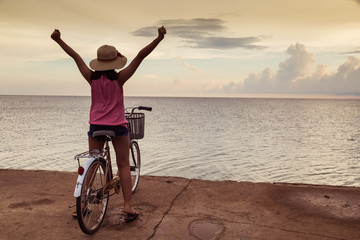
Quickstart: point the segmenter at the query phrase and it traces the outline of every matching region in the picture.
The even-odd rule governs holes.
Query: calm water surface
[[[285,182],[353,186],[360,186],[360,100],[298,99],[188,98],[149,98],[127,97],[126,106],[147,105],[153,107],[153,111],[146,114],[146,127],[145,138],[139,142],[142,153],[142,174],[206,179],[211,180],[227,180],[261,182]],[[39,169],[69,171],[76,171],[77,163],[72,156],[87,149],[88,114],[90,103],[90,97],[11,96],[0,96],[0,121],[1,127],[0,150],[0,168],[25,169]]]

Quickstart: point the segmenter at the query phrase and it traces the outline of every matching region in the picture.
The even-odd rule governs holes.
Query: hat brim
[[[93,70],[98,71],[104,71],[108,70],[119,69],[123,68],[126,64],[127,62],[127,58],[124,56],[120,57],[118,57],[115,59],[110,61],[106,61],[95,59],[91,61],[90,62],[90,66]]]

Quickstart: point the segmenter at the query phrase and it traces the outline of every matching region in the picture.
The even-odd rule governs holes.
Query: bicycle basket
[[[126,118],[128,122],[129,136],[132,139],[140,139],[144,138],[144,132],[145,114],[143,113],[134,113],[132,114],[126,114]]]

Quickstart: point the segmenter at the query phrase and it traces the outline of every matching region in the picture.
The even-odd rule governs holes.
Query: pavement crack
[[[153,238],[156,234],[157,230],[161,224],[166,215],[171,211],[173,206],[175,202],[184,191],[188,188],[192,181],[192,179],[190,179],[188,183],[174,198],[171,202],[169,208],[164,213],[162,216],[162,217],[159,222],[155,225],[154,230],[152,234],[148,239],[149,240]]]

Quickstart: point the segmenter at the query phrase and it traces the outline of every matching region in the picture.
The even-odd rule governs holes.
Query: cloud
[[[220,32],[225,30],[224,24],[225,22],[223,20],[215,18],[207,18],[209,19],[201,18],[197,18],[195,19],[191,19],[187,20],[183,19],[173,20],[162,20],[158,24],[166,26],[169,31],[174,35],[181,38],[191,39],[195,39],[201,37],[209,36],[213,33]]]
[[[196,48],[218,49],[222,50],[239,48],[252,49],[264,49],[266,46],[257,45],[256,43],[262,40],[264,36],[253,37],[255,36],[247,37],[219,37],[220,33],[222,36],[227,28],[223,25],[226,23],[222,20],[217,18],[198,18],[194,19],[179,19],[161,20],[158,25],[164,25],[167,29],[168,33],[179,38],[184,39],[184,42],[189,43],[185,47]],[[156,26],[147,26],[149,27],[143,27],[131,33],[135,36],[153,37],[155,32]]]
[[[351,50],[353,51],[343,52],[340,54],[359,54],[360,52],[360,50]]]
[[[198,74],[203,74],[203,70],[197,67],[192,66],[188,63],[179,57],[175,57],[177,58],[174,58],[175,62],[181,66],[182,67],[189,70],[194,72]]]
[[[277,72],[273,72],[270,68],[264,69],[261,73],[257,74],[250,74],[244,81],[244,85],[243,89],[247,92],[255,92],[259,91],[266,92],[278,92],[289,91],[293,83],[299,79],[308,75],[314,67],[316,61],[312,53],[307,52],[304,45],[297,43],[297,44],[289,46],[286,52],[290,57],[284,61],[279,64],[279,68]]]
[[[295,94],[324,94],[347,95],[360,95],[360,58],[352,56],[348,57],[346,61],[333,72],[329,71],[328,67],[320,64],[316,66],[316,60],[313,54],[307,51],[304,44],[297,43],[288,47],[286,53],[291,56],[284,61],[279,63],[279,67],[277,71],[267,68],[259,73],[251,73],[245,78],[243,82],[235,83],[233,81],[226,85],[221,87],[221,91],[229,93],[260,93]]]
[[[244,84],[241,88],[239,83],[239,87],[235,87],[233,82],[231,84],[233,89],[237,91],[238,92],[243,92],[243,91],[251,93],[257,93],[261,90],[262,93],[271,93],[275,90],[277,83],[276,74],[274,74],[272,70],[269,68],[264,69],[260,74],[256,74],[252,73],[244,80]]]
[[[279,70],[277,74],[277,81],[282,85],[286,86],[297,79],[307,75],[312,69],[315,65],[316,61],[312,53],[307,52],[304,45],[297,43],[298,44],[292,45],[288,48],[286,52],[290,55],[290,58],[279,64]]]
[[[155,30],[159,24],[166,27],[168,32],[172,35],[177,37],[189,39],[195,39],[201,37],[207,36],[214,32],[219,32],[225,29],[224,25],[223,27],[224,21],[213,18],[206,19],[202,18],[197,18],[195,19],[191,19],[187,20],[183,19],[165,20],[161,20],[156,26],[150,26],[141,28],[133,32],[133,35],[136,36],[150,37],[154,36],[154,28]]]
[[[257,49],[263,49],[267,47],[252,44],[261,40],[261,38],[259,37],[235,38],[215,37],[206,37],[205,38],[201,38],[199,39],[186,41],[186,42],[194,44],[190,46],[193,48],[198,48],[219,49],[223,49],[221,50],[238,48]]]

